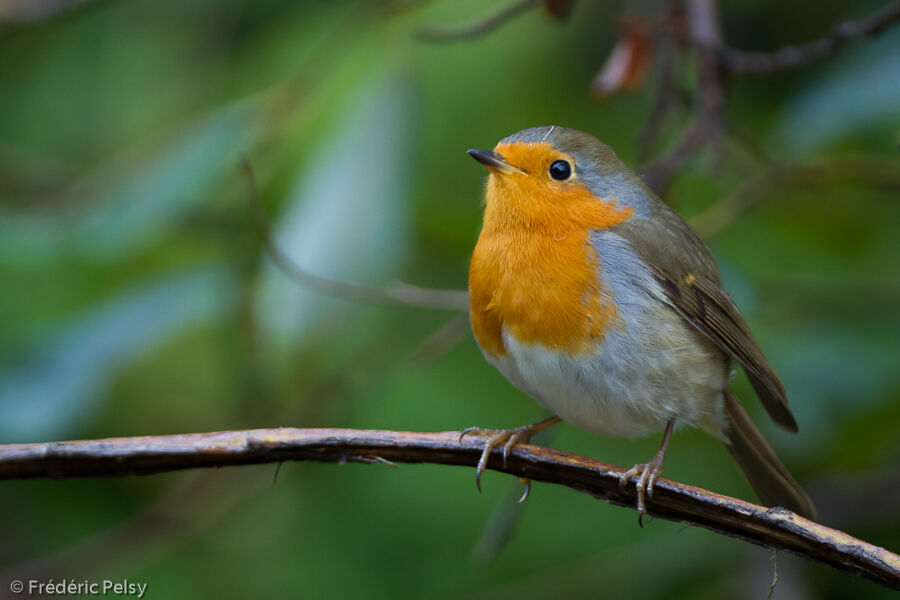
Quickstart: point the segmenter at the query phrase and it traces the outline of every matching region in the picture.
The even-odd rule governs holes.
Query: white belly
[[[678,424],[700,425],[714,433],[719,429],[723,388],[727,381],[727,366],[723,358],[696,344],[693,334],[678,322],[663,327],[668,330],[650,339],[627,332],[613,332],[589,355],[575,357],[547,350],[544,346],[521,343],[509,335],[503,335],[508,355],[494,363],[515,384],[549,410],[569,423],[597,434],[625,437],[643,436],[662,431],[668,421],[675,419]]]

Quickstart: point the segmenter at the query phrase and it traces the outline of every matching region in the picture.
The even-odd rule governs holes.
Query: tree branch
[[[718,234],[732,224],[749,208],[759,200],[775,192],[783,193],[790,188],[815,189],[835,182],[861,180],[893,192],[900,190],[900,162],[892,159],[884,160],[861,156],[846,156],[833,159],[811,161],[806,163],[770,166],[745,181],[732,192],[693,217],[689,221],[691,226],[702,238],[706,239]]]
[[[461,290],[445,290],[425,288],[405,283],[399,283],[389,287],[375,287],[318,276],[302,268],[277,245],[272,236],[270,221],[260,199],[252,166],[247,159],[242,159],[239,164],[246,186],[247,197],[254,212],[262,241],[271,259],[284,275],[298,284],[319,293],[360,302],[378,302],[420,308],[468,312],[469,307],[468,292]]]
[[[476,438],[459,439],[459,432],[421,433],[370,430],[281,428],[237,431],[0,446],[0,479],[55,478],[143,474],[194,468],[281,462],[289,460],[304,461],[384,463],[430,463],[475,466],[483,448]],[[648,513],[659,518],[691,524],[767,547],[786,550],[900,590],[900,556],[801,517],[785,509],[765,507],[661,478],[648,505]],[[635,507],[634,486],[619,487],[619,477],[625,469],[548,448],[524,445],[514,447],[504,467],[500,451],[493,453],[488,465],[492,469],[531,479],[563,485],[621,506]]]
[[[433,42],[450,42],[470,39],[486,35],[529,9],[538,5],[541,0],[515,0],[493,13],[472,23],[454,27],[431,27],[423,28],[415,34],[419,40]]]
[[[643,173],[644,182],[657,194],[662,194],[676,171],[705,145],[717,140],[721,133],[726,97],[717,50],[722,42],[716,0],[686,0],[686,11],[689,39],[697,55],[698,73],[698,90],[691,122],[673,148],[646,168]]]
[[[747,52],[723,46],[720,50],[723,67],[729,71],[742,74],[768,74],[780,71],[804,66],[818,59],[826,57],[853,39],[875,35],[893,23],[900,20],[900,0],[896,0],[869,17],[855,21],[846,21],[836,24],[831,32],[820,39],[798,46],[787,46],[771,52]]]

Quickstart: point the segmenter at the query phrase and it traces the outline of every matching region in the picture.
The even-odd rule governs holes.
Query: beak
[[[521,169],[512,165],[501,155],[497,153],[489,151],[477,149],[470,149],[466,152],[476,160],[487,167],[489,169],[498,171],[505,174],[524,173]]]

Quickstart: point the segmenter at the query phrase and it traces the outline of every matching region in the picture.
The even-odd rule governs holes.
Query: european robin
[[[691,228],[622,163],[608,146],[586,133],[559,126],[528,128],[504,139],[491,151],[469,149],[468,154],[488,168],[483,224],[471,261],[469,279],[471,326],[484,356],[512,383],[556,415],[538,423],[509,430],[468,429],[463,434],[488,435],[476,477],[480,478],[492,450],[503,444],[505,457],[510,448],[560,420],[600,435],[634,437],[663,432],[661,449],[649,462],[637,464],[620,477],[623,487],[635,476],[637,508],[642,518],[664,463],[666,448],[674,428],[696,426],[725,443],[763,504],[785,507],[813,519],[815,506],[773,451],[730,390],[732,360],[740,364],[769,415],[780,427],[796,433],[798,426],[788,407],[785,390],[728,293],[722,289],[718,269],[708,249]]]

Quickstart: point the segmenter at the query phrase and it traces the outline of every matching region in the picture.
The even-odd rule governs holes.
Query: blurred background
[[[300,1],[0,0],[0,442],[25,442],[282,426],[379,428],[422,431],[519,426],[541,417],[540,409],[482,359],[463,313],[374,302],[301,286],[266,256],[240,159],[252,165],[261,202],[272,217],[271,238],[298,266],[320,276],[381,287],[400,280],[429,288],[463,290],[480,220],[485,171],[464,154],[526,127],[554,123],[593,132],[636,169],[654,169],[676,148],[695,115],[698,63],[678,38],[679,16],[662,2]],[[828,568],[702,530],[659,520],[639,530],[634,513],[557,486],[537,484],[522,509],[510,508],[521,489],[515,479],[488,471],[478,495],[470,467],[289,464],[256,466],[114,479],[3,482],[0,497],[0,597],[14,578],[126,579],[149,584],[149,598],[238,598],[268,596],[396,598],[761,598],[777,573],[776,598],[887,597],[887,590]],[[795,70],[723,77],[727,98],[720,135],[679,162],[659,186],[665,199],[700,230],[718,260],[726,284],[786,386],[801,433],[785,435],[767,420],[741,374],[736,388],[769,439],[820,507],[821,522],[895,551],[900,550],[900,322],[900,24]],[[720,7],[724,41],[738,49],[770,50],[819,38],[838,20],[868,16],[886,3],[800,0],[791,3],[743,0]],[[677,434],[668,453],[665,477],[752,500],[752,492],[723,446],[698,431]],[[562,424],[545,443],[626,467],[653,456],[660,439],[600,439]]]

